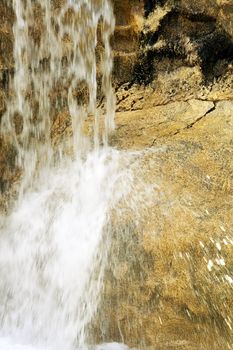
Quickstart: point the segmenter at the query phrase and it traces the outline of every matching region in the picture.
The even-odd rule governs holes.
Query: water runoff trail
[[[114,126],[114,95],[111,83],[112,60],[109,39],[114,29],[114,17],[110,0],[66,0],[55,6],[56,2],[45,0],[12,0],[15,15],[14,32],[14,50],[15,72],[11,84],[11,92],[6,112],[2,119],[1,134],[16,148],[16,164],[21,170],[21,179],[16,200],[7,216],[1,218],[0,231],[0,350],[64,350],[85,349],[87,345],[87,326],[96,313],[103,283],[104,269],[107,259],[110,233],[111,229],[110,220],[111,212],[129,191],[130,173],[122,167],[121,154],[107,146],[108,133]],[[72,124],[72,137],[69,145],[65,142],[55,149],[51,143],[51,127],[55,111],[64,108],[68,108]],[[101,87],[105,102],[104,113],[105,117],[104,126],[99,132],[99,112],[97,108],[97,68],[102,79]],[[93,137],[91,141],[84,137],[82,131],[84,122],[91,115],[93,120]],[[84,85],[87,98],[85,103],[78,101],[75,91]],[[101,62],[97,65],[96,48],[98,35],[102,46],[101,55]],[[63,92],[55,102],[51,96],[55,89],[59,89]],[[118,344],[108,344],[103,347],[112,350],[125,347]]]

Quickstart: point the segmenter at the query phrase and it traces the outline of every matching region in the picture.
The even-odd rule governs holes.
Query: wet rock
[[[142,183],[135,183],[135,193],[146,188],[139,186],[155,186],[157,190],[151,193],[152,202],[142,214],[138,225],[134,211],[126,220],[119,219],[113,237],[112,256],[115,263],[106,272],[106,282],[102,305],[95,323],[92,327],[96,342],[117,341],[142,348],[154,350],[182,349],[187,350],[219,350],[232,349],[232,309],[233,262],[232,247],[232,214],[233,165],[232,161],[233,69],[233,4],[231,0],[189,0],[175,1],[169,0],[121,1],[115,0],[114,4],[116,17],[116,32],[112,41],[114,61],[114,79],[117,97],[116,131],[110,137],[110,144],[123,150],[139,151],[135,168]],[[4,112],[6,96],[9,92],[9,82],[13,69],[13,43],[12,28],[14,16],[8,2],[2,1],[0,5],[1,22],[0,27],[0,115]],[[0,139],[0,190],[6,194],[9,186],[17,180],[17,171],[14,164],[15,152],[8,143]],[[65,105],[59,106],[53,119],[51,135],[54,144],[71,135],[70,118]],[[39,40],[40,26],[37,22],[31,33],[35,40]],[[64,0],[54,0],[52,4],[56,13]],[[51,97],[56,105],[57,97],[63,93],[57,89]],[[85,88],[77,94],[77,99],[85,97]],[[6,201],[6,197],[2,196],[2,202]]]
[[[144,182],[142,191],[152,184],[157,186],[157,190],[151,193],[152,203],[140,218],[140,224],[133,223],[139,219],[135,210],[132,218],[121,224],[114,234],[112,247],[113,265],[108,269],[104,296],[95,328],[95,333],[101,324],[104,341],[116,340],[125,342],[131,346],[158,349],[232,349],[233,340],[232,335],[232,287],[233,283],[232,270],[233,263],[232,246],[233,242],[232,221],[233,168],[232,155],[233,102],[223,101],[214,105],[210,102],[190,101],[171,104],[142,111],[121,113],[117,114],[117,129],[112,139],[113,145],[125,149],[141,149],[135,170],[137,180],[143,176]],[[135,191],[140,194],[140,186],[135,179]],[[180,125],[179,114],[182,118],[184,124]]]

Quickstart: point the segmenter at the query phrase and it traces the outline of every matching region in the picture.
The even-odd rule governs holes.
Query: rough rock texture
[[[138,55],[132,79],[137,82],[144,83],[152,82],[156,78],[158,73],[176,70],[180,66],[184,66],[191,67],[198,66],[202,69],[203,76],[206,81],[212,81],[225,73],[229,69],[228,65],[231,64],[233,51],[232,40],[232,2],[230,1],[178,1],[174,0],[156,1],[148,1],[144,2],[146,17],[143,18],[143,14],[141,9],[142,1],[127,2],[131,9],[132,14],[131,26],[135,21],[135,17],[140,24],[136,27],[140,37],[138,48],[134,47]],[[122,43],[122,48],[126,52],[130,43]]]
[[[144,179],[144,186],[157,184],[157,190],[151,192],[152,203],[145,212],[141,211],[140,224],[136,226],[137,216],[121,224],[114,235],[111,255],[116,262],[108,269],[104,296],[94,334],[103,334],[97,341],[123,341],[132,346],[162,350],[175,349],[233,349],[232,319],[233,315],[232,293],[233,283],[233,221],[232,217],[233,173],[233,145],[232,141],[233,119],[233,103],[226,101],[215,103],[192,100],[188,102],[176,102],[142,111],[119,113],[116,118],[117,124],[116,131],[112,136],[111,145],[128,150],[144,150],[138,156],[136,178]],[[141,192],[136,179],[134,191]],[[102,324],[102,333],[98,329]]]
[[[110,145],[125,150],[138,151],[134,167],[139,183],[135,183],[135,195],[148,185],[151,190],[150,202],[145,210],[141,210],[139,223],[131,216],[122,219],[113,233],[113,241],[111,254],[113,263],[106,273],[106,282],[103,300],[98,316],[92,327],[95,341],[122,341],[132,346],[156,350],[224,350],[233,349],[232,321],[233,313],[232,297],[233,279],[233,214],[232,207],[233,185],[233,41],[233,0],[227,0],[114,0],[116,19],[116,31],[112,42],[115,66],[113,78],[116,88],[117,104],[116,129],[110,138]],[[10,78],[13,73],[12,39],[12,27],[14,16],[6,1],[0,3],[1,22],[0,27],[0,118],[4,111]],[[14,151],[0,140],[0,190],[5,191],[18,175],[14,167]],[[53,122],[52,136],[54,143],[59,142],[59,138],[70,134],[70,122],[68,112],[62,109]],[[63,1],[54,0],[55,10]]]
[[[143,2],[136,0],[131,1],[127,0],[120,1],[114,0],[114,10],[116,18],[116,23],[115,34],[113,39],[112,44],[114,59],[114,69],[113,73],[115,80],[118,84],[131,80],[134,72],[134,68],[137,62],[137,57],[139,49],[140,43],[140,34],[143,24]]]

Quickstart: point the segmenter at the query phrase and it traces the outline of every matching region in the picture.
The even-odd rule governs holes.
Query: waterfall
[[[26,192],[9,217],[7,217],[1,230],[0,241],[0,273],[1,277],[0,292],[1,299],[0,312],[0,334],[31,344],[35,343],[50,349],[69,349],[83,348],[86,341],[86,327],[91,320],[96,311],[102,286],[104,269],[107,257],[109,231],[112,227],[108,225],[109,213],[125,192],[124,187],[125,174],[118,171],[118,152],[104,151],[97,153],[92,151],[83,162],[74,161],[49,170],[43,169],[32,190]]]
[[[111,83],[112,62],[110,44],[110,37],[113,32],[115,22],[111,4],[108,0],[68,0],[64,1],[32,0],[12,0],[16,18],[13,29],[14,37],[14,50],[15,72],[12,85],[11,98],[8,103],[7,110],[2,121],[2,131],[15,147],[17,151],[17,162],[20,168],[24,170],[23,183],[28,187],[37,170],[38,166],[50,166],[54,159],[54,151],[51,145],[51,123],[56,110],[67,108],[71,117],[73,134],[72,143],[73,152],[76,157],[85,151],[87,147],[82,131],[84,121],[91,115],[94,120],[94,144],[96,150],[102,140],[106,145],[108,133],[114,126],[114,95]],[[105,99],[105,127],[103,135],[99,135],[99,112],[97,108],[97,74],[100,78],[102,95]],[[86,98],[77,99],[77,93],[82,87]],[[96,53],[98,39],[101,47],[98,61]],[[59,92],[54,101],[53,96],[54,90]]]
[[[103,282],[104,269],[108,253],[111,211],[127,193],[127,174],[120,165],[119,152],[107,148],[108,133],[114,126],[114,96],[111,80],[112,62],[110,44],[110,37],[114,29],[114,17],[110,0],[67,0],[59,1],[37,0],[13,0],[12,4],[15,12],[14,35],[14,56],[15,68],[7,110],[2,119],[1,132],[5,139],[13,145],[16,151],[16,166],[21,170],[21,180],[18,191],[18,197],[10,212],[3,219],[0,225],[0,349],[42,349],[63,350],[84,349],[87,345],[87,328],[97,309]],[[72,126],[72,152],[66,152],[66,147],[62,142],[57,149],[51,144],[51,129],[56,113],[63,108],[69,110]],[[93,119],[93,139],[88,141],[82,131],[85,120],[90,117]],[[101,111],[97,108],[97,97],[99,85],[104,102],[104,106]],[[100,132],[99,117],[101,113],[105,114],[103,131]],[[83,86],[85,91],[84,98],[78,100],[77,93]],[[101,47],[98,59],[96,54],[98,42]],[[54,90],[59,91],[57,98],[53,99]]]

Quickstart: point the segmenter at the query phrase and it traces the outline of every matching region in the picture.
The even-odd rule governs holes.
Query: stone
[[[117,124],[116,130],[112,137],[112,144],[116,147],[127,150],[139,150],[138,159],[134,165],[135,173],[135,191],[140,194],[147,186],[156,185],[156,190],[151,192],[152,202],[145,211],[141,208],[139,224],[133,222],[138,220],[136,212],[124,222],[119,217],[119,226],[114,234],[111,254],[114,264],[107,269],[105,290],[97,321],[93,327],[97,341],[123,341],[129,345],[145,349],[190,349],[232,349],[232,319],[233,315],[232,294],[233,281],[232,276],[233,259],[232,248],[232,220],[233,171],[232,152],[233,104],[230,100],[216,103],[195,101],[171,103],[167,105],[143,111],[119,113],[116,120]],[[180,117],[183,121],[180,125]]]
[[[113,80],[116,90],[117,104],[116,129],[110,136],[110,145],[133,154],[131,165],[134,173],[134,189],[132,194],[136,200],[138,193],[143,195],[139,204],[140,218],[128,203],[127,215],[113,217],[112,260],[107,269],[103,298],[96,319],[90,326],[93,342],[104,342],[119,341],[138,348],[150,350],[233,350],[232,322],[233,312],[232,297],[233,275],[232,233],[233,221],[232,199],[233,191],[233,144],[232,140],[233,124],[233,25],[233,2],[229,0],[195,0],[167,1],[113,0],[116,17],[116,31],[112,41],[114,64]],[[14,15],[10,3],[4,0],[0,5],[1,22],[0,28],[0,117],[4,113],[6,97],[9,93],[9,80],[14,71],[12,30]],[[1,195],[0,208],[6,209],[21,173],[15,166],[15,151],[9,143],[0,138],[0,185]],[[64,106],[53,115],[51,135],[54,147],[71,136],[70,115]],[[40,36],[40,20],[31,33],[37,41]],[[59,87],[50,94],[55,106],[57,96],[61,93]],[[58,11],[64,0],[53,0],[54,12]],[[91,134],[91,117],[84,126],[85,134]],[[77,94],[77,98],[86,98],[84,86]],[[69,43],[64,43],[64,54],[69,48]],[[98,42],[97,57],[102,46]],[[146,199],[142,198],[147,188]]]
[[[214,107],[213,102],[194,100],[190,100],[186,102],[176,102],[161,106],[158,106],[154,108],[126,112],[116,114],[116,131],[111,137],[111,143],[113,146],[122,147],[126,149],[142,149],[146,147],[150,147],[154,145],[158,139],[175,135],[181,131],[189,128],[211,111]]]

